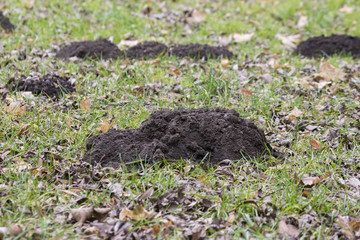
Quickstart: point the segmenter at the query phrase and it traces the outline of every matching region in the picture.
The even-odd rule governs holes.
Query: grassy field
[[[0,239],[192,239],[269,239],[290,238],[313,239],[352,239],[360,236],[359,168],[360,158],[359,134],[360,122],[360,61],[347,56],[334,56],[327,59],[306,59],[292,53],[292,45],[310,37],[335,33],[360,36],[358,0],[323,0],[248,1],[188,0],[167,1],[63,0],[20,0],[6,1],[0,0],[0,8],[16,27],[14,33],[6,33],[0,29],[0,79],[2,100],[0,106]],[[136,129],[154,110],[173,109],[180,107],[189,108],[232,108],[264,130],[273,147],[288,156],[284,159],[237,161],[229,165],[207,168],[186,162],[148,167],[138,170],[92,168],[80,161],[88,138],[100,133],[99,126],[106,120],[111,119],[112,127],[118,129]],[[103,61],[78,60],[74,62],[55,59],[54,55],[59,48],[73,41],[94,40],[101,37],[110,38],[116,45],[125,39],[144,41],[153,40],[167,44],[194,42],[215,45],[225,43],[237,56],[228,62],[222,59],[203,61],[164,56],[155,61],[129,61],[125,60]],[[47,74],[52,72],[76,78],[76,94],[65,96],[57,102],[43,96],[27,97],[15,92],[5,95],[5,85],[9,80],[33,73]],[[252,38],[242,42],[228,38],[234,34],[252,34]],[[195,10],[201,14],[197,24],[188,19]],[[18,102],[20,107],[14,110],[9,109],[10,102]],[[181,85],[180,91],[173,91],[176,85]]]

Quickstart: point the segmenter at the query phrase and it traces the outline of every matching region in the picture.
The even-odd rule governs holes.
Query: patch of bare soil
[[[225,47],[219,46],[218,47],[214,46],[210,46],[206,44],[203,44],[191,43],[189,44],[172,46],[170,49],[171,54],[181,58],[186,57],[198,59],[204,59],[206,60],[212,58],[231,58],[235,55]]]
[[[0,11],[0,24],[3,29],[7,32],[12,32],[15,28],[15,26],[10,22],[9,18],[6,17],[2,14],[4,13]]]
[[[93,41],[89,41],[73,42],[69,45],[67,45],[62,48],[57,52],[56,57],[63,59],[68,59],[72,57],[84,58],[95,59],[106,59],[117,58],[124,55],[124,52],[119,49],[115,44],[106,39],[100,39]]]
[[[324,57],[333,55],[338,54],[348,54],[356,58],[360,57],[360,38],[355,36],[345,35],[336,35],[334,34],[328,37],[323,36],[313,37],[306,40],[300,43],[295,50],[295,53],[300,54],[306,57],[313,58]]]
[[[130,59],[145,59],[154,58],[158,56],[167,54],[168,50],[168,47],[164,44],[153,41],[150,41],[142,43],[129,48],[126,52],[126,57]]]
[[[73,87],[69,77],[62,77],[55,74],[47,74],[43,76],[33,76],[35,75],[26,76],[22,75],[19,79],[8,82],[7,87],[12,91],[31,91],[35,95],[41,94],[49,97],[53,99],[58,99],[62,93],[71,93],[77,90]]]
[[[100,164],[103,166],[110,166],[117,167],[123,163],[128,164],[137,160],[142,159],[151,162],[161,161],[164,159],[172,159],[176,160],[185,159],[191,159],[191,161],[198,163],[202,161],[207,164],[216,164],[225,159],[236,160],[245,157],[249,157],[256,158],[270,153],[274,155],[278,155],[267,142],[263,131],[256,127],[252,122],[240,118],[238,113],[234,110],[224,109],[202,109],[184,109],[161,111],[157,111],[151,114],[150,118],[142,122],[141,126],[137,129],[131,130],[110,130],[109,132],[97,135],[87,141],[86,146],[87,151],[83,160],[92,164]]]

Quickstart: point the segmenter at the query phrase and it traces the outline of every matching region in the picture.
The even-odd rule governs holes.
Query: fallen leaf
[[[350,187],[359,188],[360,186],[360,180],[354,177],[350,178],[348,181],[348,185],[352,186]]]
[[[152,228],[152,234],[155,234],[156,235],[160,233],[161,227],[160,225],[154,225]]]
[[[322,182],[326,179],[332,174],[330,172],[328,173],[323,177],[304,177],[299,181],[298,185],[300,186],[311,187]]]
[[[256,34],[253,32],[254,33],[243,34],[235,33],[231,35],[234,42],[237,43],[250,41],[254,36]]]
[[[287,235],[291,237],[296,238],[300,235],[300,231],[293,225],[292,224],[288,224],[283,220],[282,219],[279,223],[279,234],[286,235]]]
[[[138,40],[121,40],[119,44],[117,45],[119,48],[126,47],[132,47],[140,43],[139,42]]]
[[[194,10],[191,15],[191,17],[188,17],[186,20],[187,23],[189,24],[193,24],[200,23],[206,20],[206,14],[205,12],[201,12],[196,10]]]
[[[294,107],[294,109],[290,112],[288,116],[290,120],[290,121],[294,121],[295,120],[303,115],[303,112],[301,111],[296,107]]]
[[[356,8],[352,7],[345,6],[339,9],[339,11],[343,13],[352,13],[355,9]]]
[[[318,82],[323,80],[324,81],[331,81],[345,77],[346,74],[340,69],[338,69],[331,65],[329,61],[327,61],[321,64],[319,73],[315,74],[314,76],[314,80],[318,81]]]
[[[229,59],[222,59],[221,61],[221,65],[224,69],[228,68],[228,67],[230,63]]]
[[[308,25],[308,20],[307,16],[301,16],[299,19],[298,24],[297,22],[297,27],[299,28],[303,28]]]
[[[279,39],[285,46],[290,48],[291,49],[295,49],[297,47],[297,43],[301,41],[302,37],[302,35],[301,34],[293,35],[289,35],[287,36],[279,34],[276,34],[275,37]]]
[[[17,236],[19,235],[24,231],[22,226],[18,224],[14,224],[16,225],[12,225],[9,227],[10,235],[13,236]]]
[[[4,112],[7,113],[17,115],[23,115],[26,111],[26,106],[20,106],[22,105],[20,101],[14,101],[9,104],[9,106],[5,106],[4,108]]]
[[[72,219],[76,220],[79,224],[80,225],[81,225],[87,220],[91,219],[92,215],[93,215],[94,209],[93,207],[87,207],[89,208],[84,208],[72,209],[69,218]]]
[[[146,199],[150,197],[151,197],[154,192],[154,188],[152,187],[151,187],[143,193],[138,199],[138,201],[141,201]]]
[[[128,221],[133,219],[134,220],[138,221],[146,219],[150,217],[150,216],[149,212],[144,209],[141,205],[136,205],[134,209],[135,210],[130,210],[126,207],[124,207],[120,213],[119,218],[122,221]]]
[[[310,141],[309,141],[312,148],[319,150],[322,148],[322,144],[318,141],[314,139],[310,139]]]
[[[114,124],[110,124],[108,120],[104,120],[98,128],[95,129],[97,130],[101,130],[102,134],[103,133],[109,132],[108,131],[113,125]]]
[[[80,100],[80,107],[85,110],[89,110],[90,108],[90,100],[88,99],[83,100],[85,101]]]

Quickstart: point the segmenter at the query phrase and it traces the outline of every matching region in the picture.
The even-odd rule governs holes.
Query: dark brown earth
[[[47,74],[41,77],[37,76],[26,76],[22,75],[20,79],[8,82],[7,87],[12,91],[31,91],[35,95],[41,94],[49,97],[53,99],[58,99],[62,93],[71,93],[76,91],[69,80],[69,77],[62,77],[55,74]]]
[[[12,32],[15,28],[15,26],[10,22],[9,18],[6,17],[2,14],[4,13],[0,11],[0,24],[3,29],[7,32]]]
[[[138,129],[130,130],[110,130],[109,132],[97,135],[88,140],[86,144],[87,151],[82,160],[94,164],[100,163],[103,166],[110,166],[117,167],[123,163],[128,164],[139,159],[145,159],[149,162],[161,161],[164,159],[170,160],[191,159],[191,161],[198,163],[204,160],[204,163],[215,164],[225,159],[236,160],[245,157],[249,157],[256,158],[270,153],[277,156],[279,155],[271,148],[266,139],[263,131],[258,128],[249,120],[241,119],[235,110],[223,109],[184,109],[161,111],[157,111],[151,114],[150,118],[142,122]]]
[[[336,35],[334,34],[328,37],[323,36],[315,37],[310,38],[300,43],[295,50],[295,53],[311,58],[325,57],[337,54],[343,54],[350,55],[356,58],[360,57],[360,38],[358,37],[347,35]]]
[[[203,44],[191,43],[189,44],[172,46],[170,49],[170,54],[183,58],[184,57],[188,57],[196,59],[204,59],[206,60],[211,58],[215,58],[215,59],[220,57],[227,58],[231,58],[235,55],[225,47],[220,46],[218,47],[210,46],[206,44]]]
[[[104,59],[117,58],[124,55],[124,52],[119,49],[115,44],[106,39],[99,39],[95,41],[72,42],[70,45],[66,45],[57,52],[56,57],[63,59],[67,59],[71,57],[85,58],[94,59]]]
[[[146,59],[158,57],[158,56],[167,54],[168,50],[168,47],[164,44],[152,41],[148,41],[150,42],[146,42],[139,44],[138,44],[130,48],[126,51],[126,57],[130,59]]]

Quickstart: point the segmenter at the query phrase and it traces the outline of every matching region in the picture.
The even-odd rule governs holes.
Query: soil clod
[[[196,59],[204,59],[206,60],[212,58],[216,59],[221,57],[226,58],[231,58],[235,55],[225,47],[219,46],[220,47],[211,46],[204,44],[191,43],[189,44],[172,46],[170,49],[170,53],[173,55],[183,58],[184,57],[188,57]]]
[[[95,41],[89,41],[73,42],[69,45],[65,46],[58,51],[56,55],[57,58],[67,59],[73,57],[83,58],[96,59],[104,59],[117,58],[124,55],[124,52],[119,49],[115,44],[106,39],[99,39]]]
[[[12,32],[15,28],[15,26],[10,22],[9,18],[6,17],[2,14],[4,13],[0,11],[0,24],[3,29],[7,32]]]
[[[234,110],[224,109],[209,109],[202,108],[198,109],[182,109],[162,111],[157,111],[151,114],[150,118],[142,122],[141,126],[137,129],[131,130],[111,130],[106,133],[100,134],[93,137],[87,141],[86,146],[87,151],[83,160],[92,164],[100,164],[103,166],[110,166],[117,167],[122,164],[128,164],[140,159],[150,162],[162,161],[164,159],[170,160],[191,159],[191,161],[198,163],[202,161],[207,164],[216,164],[225,159],[236,160],[245,157],[250,157],[255,158],[272,153],[274,156],[278,154],[271,147],[268,143],[262,130],[258,128],[250,121],[240,118],[238,113]]]
[[[35,95],[41,94],[49,97],[53,99],[58,99],[62,93],[71,93],[77,90],[73,87],[69,77],[62,77],[55,74],[47,74],[43,76],[33,76],[35,75],[26,76],[22,75],[20,79],[8,82],[7,87],[12,91],[31,91]]]
[[[328,37],[323,36],[313,37],[306,40],[300,43],[295,50],[295,53],[300,54],[306,57],[313,58],[325,57],[338,54],[348,54],[356,58],[360,57],[360,38],[358,37],[347,35],[336,35],[334,34]]]
[[[152,41],[148,41],[140,44],[138,44],[130,48],[126,51],[126,57],[130,59],[147,59],[154,58],[160,55],[166,55],[168,51],[168,47],[164,44]]]

